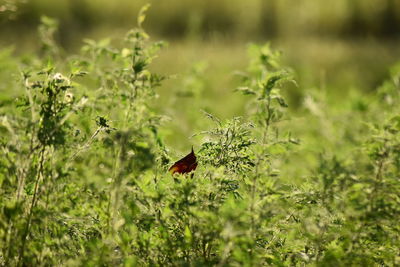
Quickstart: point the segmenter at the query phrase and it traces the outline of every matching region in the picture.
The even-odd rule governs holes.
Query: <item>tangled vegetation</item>
[[[149,66],[165,44],[151,41],[141,25],[145,17],[146,6],[138,15],[138,26],[127,33],[123,41],[101,40],[86,40],[79,55],[63,56],[53,37],[58,22],[44,16],[39,31],[43,49],[31,57],[15,57],[10,49],[0,51],[0,76],[7,93],[0,94],[0,196],[0,264],[6,266],[209,266],[305,266],[400,266],[400,66],[393,67],[390,78],[371,96],[358,95],[351,99],[344,99],[340,111],[328,105],[323,93],[310,92],[304,101],[306,121],[300,125],[292,123],[283,92],[288,83],[297,87],[291,70],[281,66],[278,53],[268,45],[249,47],[250,64],[237,75],[243,84],[236,91],[245,95],[248,105],[246,114],[223,121],[208,112],[197,111],[199,120],[209,120],[209,127],[191,137],[201,145],[194,148],[199,162],[194,176],[170,174],[167,170],[179,156],[173,147],[166,146],[161,129],[168,118],[157,112],[153,105],[157,98],[157,89],[167,77],[152,71]],[[316,164],[301,164],[307,157],[316,157]]]

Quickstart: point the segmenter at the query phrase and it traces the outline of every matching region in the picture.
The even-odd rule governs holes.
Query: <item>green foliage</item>
[[[156,112],[157,89],[167,77],[153,72],[151,65],[163,43],[151,41],[142,26],[148,6],[144,6],[138,17],[138,27],[128,32],[123,40],[85,40],[80,54],[64,57],[55,41],[57,22],[49,18],[43,18],[39,31],[44,50],[39,56],[31,55],[30,60],[13,57],[10,49],[1,52],[0,77],[16,71],[18,65],[23,69],[19,80],[6,82],[15,89],[16,99],[2,95],[0,109],[0,196],[0,264],[7,266],[57,265],[86,266],[166,266],[257,266],[262,265],[285,266],[394,266],[400,264],[399,254],[400,136],[399,68],[395,66],[389,79],[370,97],[357,96],[345,100],[338,111],[327,103],[323,93],[310,92],[304,101],[303,113],[307,123],[299,126],[286,106],[285,91],[293,80],[293,73],[280,65],[279,54],[268,45],[252,45],[249,50],[250,62],[246,72],[241,72],[242,86],[237,90],[248,96],[248,108],[244,116],[223,120],[209,113],[193,115],[197,120],[210,120],[213,126],[206,126],[192,138],[200,143],[200,149],[195,149],[199,164],[193,176],[171,175],[167,172],[175,153],[164,142],[163,128],[166,117]],[[204,65],[198,63],[184,80],[183,93],[172,97],[192,97],[196,107],[201,100],[201,91],[205,86]],[[302,143],[292,137],[291,131],[301,133]],[[288,170],[302,171],[303,176],[289,175]]]
[[[251,138],[251,134],[250,129],[253,128],[251,124],[241,122],[239,118],[235,118],[223,124],[219,119],[207,113],[205,114],[216,124],[216,128],[202,133],[208,135],[211,139],[208,141],[203,142],[202,147],[200,150],[201,155],[201,159],[205,165],[209,165],[215,167],[225,167],[228,172],[245,175],[254,165],[251,158],[251,153],[248,148],[255,143]]]

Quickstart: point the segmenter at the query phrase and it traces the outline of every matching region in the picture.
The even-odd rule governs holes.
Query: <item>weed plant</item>
[[[400,112],[400,68],[395,66],[390,77],[372,97],[343,100],[352,103],[352,109],[343,111],[338,123],[328,113],[330,107],[323,108],[323,97],[308,96],[304,102],[306,118],[311,123],[302,125],[304,136],[293,136],[284,89],[291,83],[296,85],[292,71],[282,66],[277,53],[269,44],[249,47],[250,63],[246,70],[238,73],[243,85],[236,90],[248,96],[248,112],[241,117],[222,120],[207,112],[198,111],[198,120],[209,120],[211,126],[198,133],[191,139],[200,144],[196,150],[199,165],[193,175],[170,175],[167,171],[177,156],[173,146],[167,146],[160,131],[167,116],[156,113],[153,104],[157,97],[157,89],[167,77],[153,72],[149,66],[165,43],[151,41],[142,27],[147,5],[139,13],[137,27],[127,33],[123,40],[85,40],[80,54],[66,56],[53,37],[58,25],[55,20],[43,16],[39,32],[42,48],[35,56],[17,58],[7,49],[0,52],[0,77],[15,93],[1,95],[0,116],[0,241],[0,264],[4,266],[207,266],[393,266],[400,265]],[[282,177],[282,170],[306,168],[306,164],[291,164],[290,155],[306,155],[317,142],[320,146],[312,149],[317,162],[300,177]],[[343,133],[329,140],[337,150],[324,153],[324,133]],[[330,128],[314,129],[322,122]],[[352,148],[343,151],[338,147],[344,144]],[[317,139],[313,144],[301,140]],[[201,95],[193,94],[197,102]],[[352,116],[353,123],[345,123]],[[16,80],[18,67],[21,74]]]

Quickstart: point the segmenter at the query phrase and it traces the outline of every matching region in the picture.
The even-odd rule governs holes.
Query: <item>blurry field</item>
[[[395,266],[400,264],[398,225],[399,216],[400,132],[400,2],[396,0],[337,0],[333,1],[291,0],[171,0],[167,1],[45,0],[0,0],[0,198],[7,200],[0,204],[0,265],[26,266],[30,264],[84,266],[136,266],[145,264],[159,266],[256,266],[261,263],[276,266]],[[200,163],[193,180],[183,176],[171,176],[167,171],[173,162],[188,153],[192,145]],[[138,12],[148,1],[152,4],[142,25]],[[164,41],[167,45],[158,52],[156,41]],[[125,34],[133,28],[127,43],[123,41]]]
[[[395,42],[378,43],[359,40],[355,41],[348,41],[316,39],[303,39],[297,40],[272,40],[272,45],[282,51],[285,64],[294,69],[299,85],[298,87],[289,87],[286,93],[293,115],[297,117],[301,109],[303,98],[307,91],[314,89],[327,91],[331,102],[339,104],[350,92],[354,90],[369,94],[389,75],[385,70],[400,57],[400,50]],[[170,101],[175,91],[183,90],[185,85],[181,78],[183,73],[187,73],[196,62],[204,64],[204,72],[202,96],[203,101],[201,108],[214,112],[224,118],[241,115],[244,109],[243,97],[233,92],[239,81],[234,75],[234,70],[243,70],[248,58],[246,53],[248,43],[242,42],[230,42],[226,40],[213,40],[205,43],[189,41],[171,41],[168,47],[161,52],[160,57],[154,67],[162,73],[177,74],[176,78],[166,82],[164,87],[160,90],[160,108],[171,105]],[[178,104],[173,106],[176,113],[172,116],[178,120],[174,122],[173,135],[169,138],[179,140],[197,131],[196,121],[186,121],[186,115],[191,112],[191,98],[180,97]],[[184,148],[187,144],[182,144]],[[180,142],[176,142],[180,146]]]
[[[358,90],[365,93],[373,91],[387,75],[386,69],[400,57],[399,35],[400,15],[399,1],[389,0],[348,1],[342,0],[326,3],[319,1],[263,1],[259,0],[239,1],[172,1],[154,2],[144,26],[154,40],[161,39],[168,42],[169,46],[161,52],[160,57],[152,67],[156,70],[168,75],[177,75],[160,89],[159,110],[168,109],[175,93],[184,90],[185,83],[181,78],[197,64],[202,64],[201,70],[205,75],[202,81],[201,97],[204,101],[198,108],[207,109],[225,118],[242,114],[243,110],[242,98],[238,97],[233,93],[238,81],[232,76],[233,70],[242,70],[247,61],[246,48],[249,42],[263,43],[269,42],[283,53],[284,63],[295,70],[299,88],[288,88],[287,96],[292,109],[298,111],[302,103],[302,98],[308,88],[320,88],[328,91],[333,101],[339,101],[347,95],[350,90]],[[17,54],[35,50],[36,44],[36,29],[41,14],[57,18],[60,22],[60,31],[56,36],[66,54],[74,51],[81,46],[83,39],[120,38],[124,32],[135,24],[135,14],[146,1],[93,1],[59,0],[56,5],[53,1],[36,0],[32,1],[8,1],[17,3],[18,12],[3,12],[0,36],[0,45],[4,47],[12,46]],[[170,131],[175,132],[167,140],[181,149],[188,145],[183,137],[197,131],[196,119],[189,115],[190,97],[180,97],[177,109],[164,111],[174,116]]]

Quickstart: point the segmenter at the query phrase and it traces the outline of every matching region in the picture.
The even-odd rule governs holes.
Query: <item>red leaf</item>
[[[195,170],[197,166],[198,165],[196,156],[195,155],[192,146],[192,151],[187,155],[186,156],[175,163],[169,168],[169,172],[172,174],[177,173],[182,174],[189,173]]]

